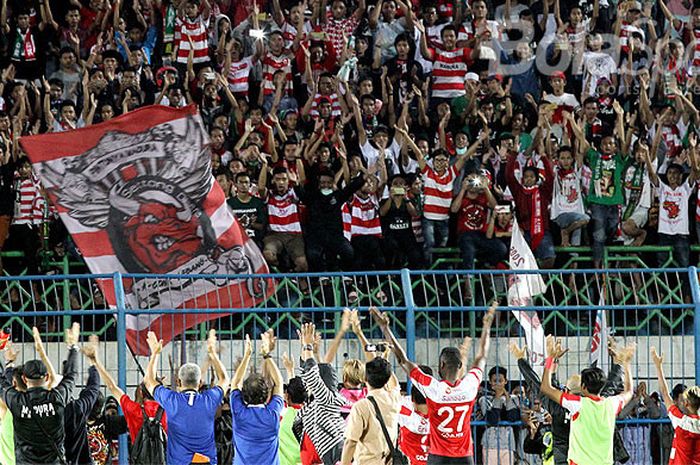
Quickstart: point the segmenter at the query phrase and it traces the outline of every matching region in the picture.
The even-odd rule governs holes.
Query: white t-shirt
[[[582,193],[583,187],[580,167],[576,168],[566,175],[559,175],[560,168],[555,166],[554,183],[554,191],[553,200],[551,206],[551,218],[554,219],[564,213],[585,213]]]
[[[401,147],[394,138],[390,145],[385,150],[385,156],[386,160],[390,160],[392,163],[391,171],[388,175],[398,174],[399,170],[398,163],[401,150]],[[373,166],[377,163],[380,154],[379,150],[375,147],[367,140],[364,145],[361,146],[363,157],[367,164],[368,169],[371,171]]]
[[[659,219],[658,232],[668,235],[689,235],[689,223],[688,218],[689,200],[694,188],[686,180],[683,184],[676,188],[675,190],[661,181],[659,181],[658,193],[659,197]]]
[[[608,54],[601,52],[593,52],[589,51],[584,53],[583,58],[583,64],[585,73],[584,82],[589,82],[587,93],[594,96],[598,81],[602,78],[606,78],[612,81],[612,76],[618,72],[618,68],[613,58]]]

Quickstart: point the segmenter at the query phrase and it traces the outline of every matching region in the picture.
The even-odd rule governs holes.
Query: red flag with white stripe
[[[207,134],[195,106],[178,109],[151,105],[104,123],[68,132],[54,133],[22,138],[21,142],[44,186],[48,196],[75,241],[92,273],[101,274],[118,272],[127,273],[189,275],[225,275],[267,273],[268,268],[258,248],[247,237],[227,205],[223,191],[212,176]],[[126,307],[153,311],[127,317],[127,336],[129,344],[137,354],[147,354],[146,333],[151,328],[166,342],[196,324],[220,317],[221,313],[162,315],[156,309],[219,308],[244,308],[253,306],[267,297],[272,288],[263,279],[205,279],[200,277],[162,280],[146,277],[125,279]],[[117,305],[113,286],[104,282],[100,284],[110,306]]]

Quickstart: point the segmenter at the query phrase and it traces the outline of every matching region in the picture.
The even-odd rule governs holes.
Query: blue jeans
[[[607,205],[591,204],[591,217],[593,225],[593,260],[600,261],[603,257],[604,247],[608,237],[612,236],[618,227],[619,217],[619,209],[617,205]]]
[[[545,231],[541,241],[536,249],[532,251],[536,259],[541,260],[551,259],[556,257],[553,240],[551,233],[547,230]],[[531,236],[529,231],[524,231],[524,237],[527,243],[532,248]]]
[[[685,268],[689,266],[689,257],[690,253],[689,244],[689,235],[670,235],[659,233],[658,236],[658,246],[671,246],[673,249],[673,259],[678,267]],[[666,252],[659,252],[657,255],[658,266],[663,267],[668,258],[669,254]]]
[[[430,267],[432,264],[432,249],[435,247],[444,247],[447,243],[449,232],[449,219],[443,220],[430,220],[424,218],[422,222],[424,241],[424,251],[426,262],[426,266]]]
[[[565,229],[571,225],[576,222],[583,221],[587,221],[591,218],[586,214],[581,213],[567,212],[568,213],[563,213],[557,216],[554,220],[556,223],[562,230]],[[577,246],[581,245],[581,237],[582,235],[581,228],[578,228],[571,233],[570,242],[572,246]]]
[[[508,251],[505,244],[501,241],[497,239],[488,239],[484,233],[475,231],[469,231],[462,234],[459,239],[459,243],[464,269],[473,269],[475,257],[477,252],[485,257],[486,262],[494,264],[506,258]]]

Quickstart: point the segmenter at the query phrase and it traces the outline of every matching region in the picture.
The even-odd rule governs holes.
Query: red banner
[[[21,138],[21,144],[31,160],[51,202],[55,206],[93,273],[132,273],[186,275],[225,275],[267,273],[268,269],[261,253],[253,241],[249,240],[226,203],[224,193],[212,176],[207,134],[194,105],[180,110],[162,106],[149,106],[100,124],[76,130]],[[183,277],[178,279],[130,278],[124,281],[127,308],[147,310],[143,314],[127,316],[127,335],[129,344],[136,354],[147,354],[146,332],[153,329],[166,342],[196,324],[222,316],[214,313],[162,315],[158,309],[227,308],[248,308],[265,299],[272,290],[265,279]],[[102,283],[106,299],[111,306],[117,305],[113,287]]]

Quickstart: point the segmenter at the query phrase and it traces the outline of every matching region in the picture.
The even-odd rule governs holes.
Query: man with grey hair
[[[214,423],[216,411],[221,404],[224,396],[229,387],[229,377],[217,354],[217,344],[216,331],[211,329],[207,342],[207,353],[210,363],[216,374],[217,382],[214,387],[200,392],[201,372],[198,365],[190,363],[182,365],[178,372],[178,390],[174,391],[160,385],[157,379],[156,368],[162,348],[162,340],[158,340],[153,332],[149,332],[147,337],[151,355],[144,379],[144,385],[154,398],[164,409],[168,419],[167,442],[167,464],[190,464],[195,454],[206,456],[211,464],[217,465],[217,456],[214,432]]]

